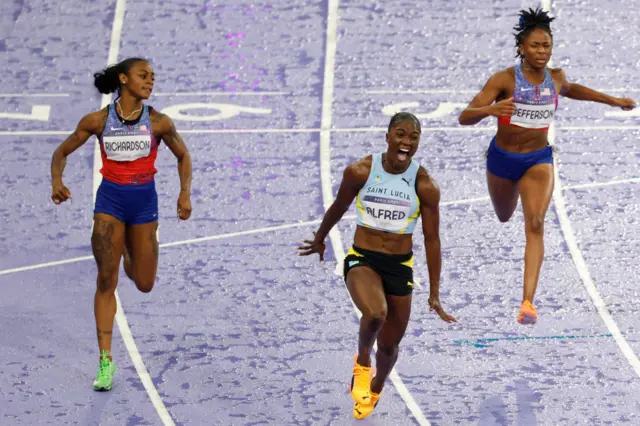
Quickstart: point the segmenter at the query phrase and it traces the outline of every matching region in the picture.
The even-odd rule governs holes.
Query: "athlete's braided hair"
[[[413,121],[414,125],[421,134],[421,126],[420,122],[417,117],[413,114],[408,112],[399,112],[394,115],[391,119],[388,128],[389,133],[392,128],[398,123],[407,120]]]
[[[98,89],[100,93],[109,94],[120,90],[121,83],[119,79],[119,74],[127,74],[133,65],[141,61],[146,62],[146,59],[134,57],[126,59],[119,63],[108,67],[102,71],[94,74],[94,86]]]
[[[520,17],[518,25],[513,28],[517,33],[515,34],[516,42],[516,48],[517,52],[516,57],[522,58],[519,47],[523,44],[526,37],[536,29],[541,29],[547,32],[553,40],[553,35],[549,24],[556,18],[551,18],[548,13],[539,8],[535,10],[531,9],[527,10],[522,9],[519,14]]]

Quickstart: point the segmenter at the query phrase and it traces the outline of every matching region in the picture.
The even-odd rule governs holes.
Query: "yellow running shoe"
[[[537,320],[537,313],[535,308],[530,302],[525,300],[522,304],[520,310],[517,320],[518,323],[523,324],[535,324]]]
[[[354,358],[354,365],[350,391],[352,398],[356,403],[365,404],[369,403],[371,398],[370,393],[371,371],[371,367],[366,367],[358,364],[357,359],[358,355],[356,354]]]
[[[354,404],[353,413],[355,418],[359,420],[368,417],[373,411],[377,405],[379,401],[381,394],[370,392],[370,403],[366,404],[361,404],[357,402]]]

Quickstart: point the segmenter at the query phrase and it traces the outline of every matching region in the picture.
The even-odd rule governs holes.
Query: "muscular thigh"
[[[526,217],[533,215],[544,217],[548,209],[552,197],[554,185],[554,178],[553,165],[548,163],[543,164],[538,164],[530,168],[521,179],[518,184],[522,202],[523,210]]]
[[[94,223],[91,240],[92,249],[100,274],[106,274],[117,273],[124,246],[125,234],[125,228],[124,224],[114,217],[106,214],[98,213],[94,215]]]
[[[487,171],[487,179],[488,191],[496,214],[502,219],[508,219],[513,213],[517,205],[519,195],[517,183],[511,180],[499,177]]]
[[[149,223],[126,226],[126,239],[127,249],[130,256],[134,270],[134,275],[139,278],[147,277],[151,280],[155,278],[157,268],[159,252],[159,245],[157,239],[157,232],[158,222],[152,222]]]
[[[352,299],[359,310],[365,315],[369,315],[381,313],[386,313],[387,308],[385,296],[381,277],[372,269],[367,266],[360,266],[349,270],[346,279],[347,286]]]

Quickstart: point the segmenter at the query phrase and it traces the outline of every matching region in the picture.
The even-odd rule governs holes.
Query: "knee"
[[[504,223],[509,221],[513,215],[515,211],[516,205],[513,205],[506,208],[503,206],[494,206],[494,210],[498,219],[501,223]]]
[[[117,274],[110,271],[99,271],[97,279],[97,291],[102,294],[106,295],[110,293],[111,295],[115,292],[117,285],[118,278]]]
[[[527,219],[526,224],[527,232],[537,234],[542,234],[544,230],[544,215],[534,215]]]
[[[363,320],[372,328],[377,328],[381,327],[384,323],[386,319],[387,315],[387,311],[386,307],[382,307],[377,309],[373,309],[363,313]]]
[[[505,223],[509,221],[512,216],[512,213],[506,213],[508,214],[502,213],[497,213],[498,220],[502,223]]]
[[[136,286],[138,290],[144,293],[149,293],[153,289],[155,282],[155,278],[153,279],[137,279],[134,281]]]
[[[378,347],[377,351],[381,353],[383,355],[387,357],[393,357],[397,356],[399,351],[399,347],[398,343],[386,344],[382,342],[378,342]]]

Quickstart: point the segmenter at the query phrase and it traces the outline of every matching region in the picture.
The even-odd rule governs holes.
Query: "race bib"
[[[372,227],[393,232],[399,231],[407,227],[411,210],[411,202],[407,195],[403,193],[399,193],[400,197],[388,198],[383,196],[366,194],[362,199],[361,204],[363,211],[363,222]]]
[[[512,116],[510,122],[512,124],[527,128],[548,128],[553,121],[555,112],[555,105],[551,104],[543,105],[536,105],[523,104],[515,102],[516,111]]]
[[[123,162],[127,162],[146,157],[150,155],[152,142],[150,134],[129,134],[125,135],[107,135],[103,136],[103,148],[107,158],[114,161]]]

